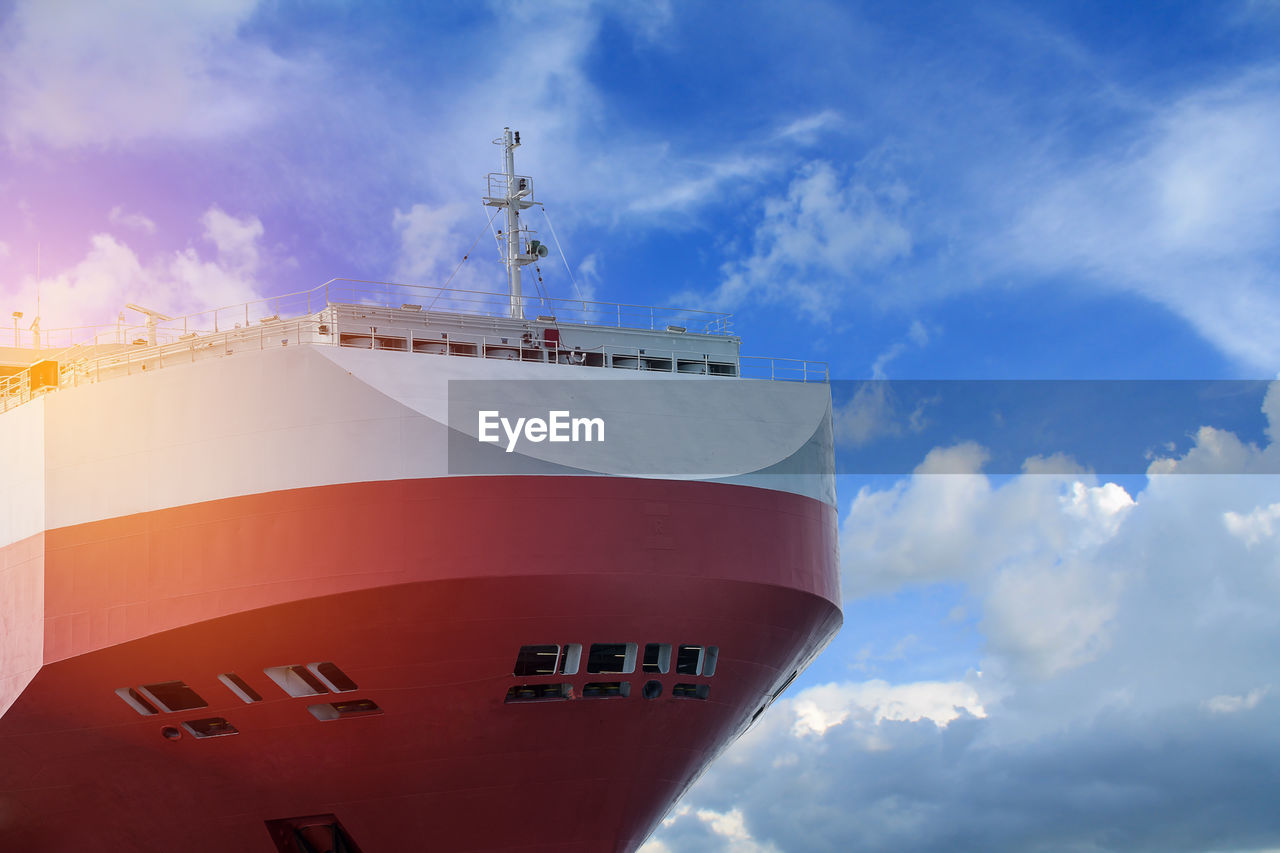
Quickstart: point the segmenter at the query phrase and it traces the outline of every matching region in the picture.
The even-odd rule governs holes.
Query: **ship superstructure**
[[[514,174],[515,133],[503,132],[504,171],[490,178],[485,202],[505,213],[506,294],[339,279],[303,292],[135,328],[95,330],[67,349],[14,347],[0,394],[0,848],[29,851],[633,851],[708,762],[753,721],[832,637],[840,624],[829,389],[823,364],[742,357],[725,315],[523,295],[519,268],[541,256],[518,216],[532,201],[532,180]],[[538,406],[557,393],[612,429],[604,448],[530,443],[510,453],[480,443],[457,390],[496,388],[512,411]]]

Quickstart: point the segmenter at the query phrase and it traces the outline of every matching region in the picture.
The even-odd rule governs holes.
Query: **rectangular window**
[[[283,690],[290,696],[297,697],[320,695],[329,692],[325,685],[305,666],[297,665],[266,668],[264,672]]]
[[[166,712],[186,711],[208,707],[208,703],[193,690],[182,681],[173,681],[140,686],[139,691],[160,709]]]
[[[359,851],[358,846],[334,815],[325,814],[285,819],[266,820],[266,827],[279,853],[299,853],[303,851]]]
[[[242,678],[234,673],[224,673],[217,677],[232,692],[245,703],[253,703],[262,701],[263,697]]]
[[[630,688],[630,682],[595,682],[584,685],[582,694],[584,698],[604,698],[625,697],[629,696]]]
[[[558,645],[527,645],[520,648],[513,670],[513,676],[524,677],[555,674],[559,649]]]
[[[158,709],[154,704],[132,687],[124,687],[116,690],[115,693],[133,709],[142,715],[155,715],[159,713]]]
[[[324,721],[378,715],[383,713],[379,706],[371,700],[365,699],[359,699],[333,703],[317,704],[308,706],[308,710],[316,719]]]
[[[567,683],[558,683],[556,684],[530,684],[513,686],[507,691],[505,703],[514,703],[562,700],[569,698],[571,690],[571,685]]]
[[[673,686],[672,693],[673,697],[679,698],[706,699],[709,694],[709,686],[705,684],[679,683]]]
[[[671,644],[664,644],[651,643],[646,644],[642,668],[644,672],[665,674],[669,671],[671,655]]]
[[[695,645],[681,645],[678,649],[676,667],[676,674],[697,676],[701,674],[703,651],[703,647]]]
[[[582,650],[581,644],[564,644],[562,648],[558,670],[558,674],[569,675],[577,674],[579,669]]]
[[[181,725],[195,737],[200,739],[226,736],[238,734],[238,729],[224,718],[217,717],[185,721]]]
[[[705,677],[711,677],[715,675],[718,662],[718,646],[706,646],[703,662],[702,675]]]
[[[314,675],[331,691],[337,693],[353,691],[359,688],[356,683],[332,662],[309,663],[307,669]]]
[[[626,674],[634,672],[635,668],[637,652],[637,644],[632,643],[591,644],[588,661],[587,672],[593,674],[606,674],[613,673]]]

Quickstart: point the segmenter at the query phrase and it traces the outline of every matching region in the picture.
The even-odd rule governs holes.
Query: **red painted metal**
[[[365,853],[429,850],[633,851],[683,790],[792,672],[816,653],[839,625],[835,513],[828,505],[792,494],[728,485],[623,478],[461,478],[352,484],[249,496],[50,531],[44,535],[45,664],[0,722],[0,849],[31,851],[274,851],[266,821],[333,814]],[[712,678],[640,673],[606,676],[632,683],[629,697],[504,704],[518,648],[527,643],[684,642],[719,646],[719,664]],[[210,703],[206,709],[142,717],[115,694],[117,688],[181,679]],[[332,660],[359,686],[354,692],[288,697],[263,670]],[[319,721],[309,704],[369,699],[383,712]],[[197,740],[181,721],[224,716],[239,734]],[[236,672],[265,699],[245,705],[216,676]],[[573,683],[573,695],[603,676],[581,673],[519,680]],[[707,700],[676,698],[671,687],[692,680],[710,686]],[[644,699],[640,687],[651,678],[664,683],[660,699]]]

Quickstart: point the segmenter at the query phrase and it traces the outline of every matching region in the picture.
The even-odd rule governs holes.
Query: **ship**
[[[0,738],[0,850],[311,853],[434,851],[635,851],[714,758],[756,721],[841,628],[831,398],[825,364],[745,356],[726,315],[525,294],[521,284],[549,250],[528,224],[534,181],[514,171],[519,132],[503,130],[501,169],[487,176],[484,199],[507,272],[506,288],[492,292],[340,279],[297,293],[177,318],[137,306],[146,322],[37,337],[15,327],[13,346],[0,348]]]

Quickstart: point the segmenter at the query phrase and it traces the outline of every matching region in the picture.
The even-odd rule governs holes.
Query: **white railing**
[[[494,172],[488,174],[486,180],[486,198],[504,199],[508,196],[509,182],[508,175],[504,172]],[[531,201],[533,197],[533,179],[529,176],[517,175],[513,178],[517,183],[517,190],[528,190],[526,199]]]
[[[149,341],[153,332],[158,343],[172,342],[190,334],[217,333],[260,323],[315,314],[333,303],[397,308],[403,305],[419,305],[425,310],[507,318],[511,300],[506,292],[474,291],[398,283],[335,278],[316,288],[193,313],[149,326],[145,323],[118,323],[46,330],[40,332],[41,348],[64,349],[77,345],[133,344],[138,340]],[[523,298],[526,316],[553,316],[557,322],[655,330],[676,326],[695,332],[720,335],[730,335],[731,316],[724,313],[600,301],[529,296]],[[20,332],[31,342],[30,332]]]
[[[780,381],[819,382],[824,383],[829,382],[829,365],[825,362],[784,358],[739,356],[740,368],[740,375],[744,378],[766,379]]]
[[[674,325],[698,333],[730,335],[731,316],[724,313],[588,300],[524,296],[523,301],[526,317],[545,316],[560,322],[620,328],[644,329],[660,331]],[[331,304],[354,304],[394,308],[403,305],[417,305],[426,311],[497,317],[509,317],[510,297],[506,292],[472,291],[393,283],[347,279],[334,279],[324,285],[327,302]]]
[[[97,381],[120,372],[127,373],[244,349],[256,341],[259,348],[292,343],[339,345],[336,327],[322,334],[323,310],[334,305],[365,306],[373,312],[416,307],[438,320],[441,314],[457,314],[461,321],[479,315],[508,320],[509,298],[505,293],[463,290],[351,279],[334,279],[315,288],[192,314],[155,324],[111,324],[42,331],[41,340],[46,359],[59,362],[58,387]],[[537,316],[557,322],[658,331],[672,329],[728,336],[731,316],[721,313],[597,301],[526,297],[526,308],[546,312]],[[605,346],[596,351],[605,366],[660,372],[679,372],[808,382],[829,380],[826,363],[789,359],[739,357],[733,372],[721,371],[728,362],[717,362],[700,353],[675,351],[659,353],[649,346],[644,353],[629,347]],[[22,404],[45,389],[33,388],[31,367],[0,380],[0,412]],[[542,345],[548,362],[578,364],[579,352]],[[469,341],[484,349],[510,346],[505,340],[483,336],[451,337],[452,343]],[[90,347],[111,348],[112,352],[97,354]],[[613,362],[614,355],[635,361]],[[47,344],[62,342],[62,349]]]

